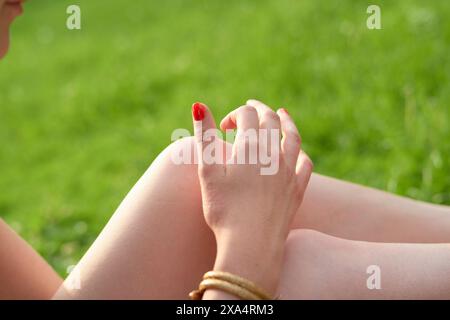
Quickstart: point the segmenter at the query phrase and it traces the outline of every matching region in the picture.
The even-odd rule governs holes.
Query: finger
[[[237,108],[229,113],[221,120],[220,124],[220,128],[225,131],[225,130],[229,130],[236,129],[236,126],[237,128],[235,121]]]
[[[212,143],[218,143],[218,138],[216,125],[212,114],[204,103],[197,102],[192,105],[192,113],[194,130],[194,134],[197,146],[197,154],[199,162],[199,166],[203,166],[214,165],[214,159],[205,158],[204,149]]]
[[[280,130],[281,128],[280,119],[278,115],[269,107],[265,104],[257,100],[252,99],[247,101],[247,104],[253,107],[257,110],[259,118],[260,124],[260,128],[263,129],[276,129]]]
[[[252,107],[244,105],[240,107],[230,114],[230,121],[236,124],[237,131],[233,147],[233,158],[236,157],[237,163],[255,164],[257,159],[258,143],[258,134],[259,122],[256,110]]]
[[[292,168],[296,168],[296,164],[301,148],[301,138],[297,128],[294,122],[290,116],[286,109],[283,108],[276,111],[279,116],[281,123],[282,138],[281,143],[281,149],[285,160],[288,166]]]
[[[296,165],[296,170],[297,180],[302,189],[302,193],[303,193],[307,186],[311,175],[313,170],[313,163],[307,154],[302,150],[301,150],[298,157]]]
[[[230,129],[234,129],[236,128],[236,124],[233,120],[236,110],[234,110],[231,112],[223,118],[220,124],[221,129],[223,130]],[[268,106],[259,101],[252,99],[251,99],[246,102],[246,105],[253,106],[256,110],[257,108],[258,116],[260,119],[262,115],[266,110],[267,112],[272,111]]]
[[[246,102],[257,110],[259,119],[260,130],[260,134],[259,147],[261,154],[265,154],[269,156],[280,156],[280,132],[281,127],[280,118],[278,114],[265,104],[259,101],[251,99]]]
[[[245,130],[250,128],[257,129],[259,128],[259,124],[258,115],[255,109],[250,106],[244,105],[232,111],[226,116],[222,120],[220,126],[222,130],[232,129],[236,129],[236,128]]]
[[[263,110],[263,109],[272,110],[269,106],[258,100],[254,99],[250,99],[245,103],[256,108],[257,107],[258,107]]]
[[[235,113],[231,115],[231,121],[235,123],[237,127],[236,138],[235,142],[239,143],[244,144],[249,137],[252,138],[254,143],[257,143],[257,132],[259,125],[258,116],[256,110],[252,107],[244,105],[238,108]]]

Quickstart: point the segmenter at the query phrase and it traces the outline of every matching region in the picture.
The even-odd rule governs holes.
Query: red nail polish
[[[200,121],[204,119],[205,115],[206,108],[205,105],[199,102],[197,102],[192,105],[192,114],[193,116],[196,121]]]
[[[281,110],[285,112],[285,113],[289,115],[289,113],[285,108],[281,108]]]

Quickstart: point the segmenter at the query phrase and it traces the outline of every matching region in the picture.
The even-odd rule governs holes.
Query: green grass
[[[159,152],[169,143],[172,130],[179,127],[191,128],[190,104],[198,99],[211,106],[217,119],[249,98],[258,98],[273,106],[285,106],[295,118],[304,138],[304,147],[314,160],[317,172],[440,204],[450,204],[450,57],[450,1],[376,1],[382,9],[382,30],[367,30],[366,25],[366,1],[269,0],[133,1],[77,1],[82,10],[82,31],[69,31],[65,27],[67,0],[43,0],[26,3],[26,14],[17,20],[12,31],[12,46],[9,56],[0,63],[0,214],[63,275],[67,266],[76,262],[90,245],[127,192]]]

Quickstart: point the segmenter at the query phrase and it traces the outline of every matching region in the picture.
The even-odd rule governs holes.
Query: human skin
[[[43,258],[39,256],[33,248],[16,234],[7,224],[0,219],[0,299],[50,299],[54,294],[61,284],[62,280],[54,271]]]
[[[54,298],[89,298],[186,299],[188,292],[197,286],[203,273],[213,268],[216,252],[214,235],[206,224],[203,216],[199,184],[196,165],[174,165],[169,154],[189,145],[195,149],[194,138],[185,138],[171,145],[162,152],[127,196],[93,245],[79,264],[82,277],[82,290],[70,290],[67,285],[71,281],[70,277]],[[402,242],[408,242],[412,233],[414,241],[433,242],[435,228],[423,223],[428,220],[436,220],[443,225],[448,223],[442,207],[430,206],[345,182],[313,174],[300,209],[294,218],[291,232],[286,243],[285,254],[278,291],[283,299],[293,299],[304,298],[305,282],[299,281],[321,270],[333,271],[329,276],[352,275],[346,268],[350,263],[358,263],[361,253],[359,242],[337,239],[318,232],[300,229],[305,218],[318,226],[323,219],[337,222],[332,228],[328,221],[325,225],[326,229],[353,239],[364,232],[353,232],[358,226],[348,228],[347,224],[354,224],[353,220],[345,220],[347,211],[364,212],[368,205],[350,201],[356,192],[366,199],[369,206],[378,207],[386,202],[392,202],[391,206],[384,209],[383,215],[404,216],[412,229],[403,235]],[[14,288],[18,294],[13,297],[25,297],[29,294],[32,281],[23,282],[19,276],[11,277],[0,272],[0,283],[5,284],[2,277],[11,279],[9,288],[4,288],[1,298],[11,298],[10,288]],[[441,263],[445,261],[445,245],[440,253],[435,251],[442,245],[430,244],[417,252],[417,264],[426,261]],[[394,257],[388,250],[384,255],[383,246],[370,242],[364,242],[366,250],[376,246],[378,250],[370,251],[372,258],[371,264],[375,264],[381,259],[388,261]],[[0,232],[10,237],[9,246],[15,253],[26,243],[13,233],[5,233],[5,225],[0,224]],[[33,275],[27,279],[55,279],[54,271],[46,267],[35,267]],[[0,256],[0,261],[11,269],[17,268],[15,255]],[[334,269],[330,270],[326,263],[327,254],[316,254],[331,251],[336,252]],[[364,222],[361,226],[367,233],[380,233],[376,236],[383,240],[383,226],[375,231]],[[410,223],[406,213],[410,210],[414,212],[417,206],[422,209],[422,216],[414,214]],[[37,291],[33,298],[47,299],[49,294]],[[25,258],[23,264],[28,264],[37,254],[30,249],[30,256]],[[324,236],[331,241],[322,241],[320,248],[314,244]],[[329,204],[336,201],[336,210],[328,212]],[[348,279],[361,286],[366,287],[359,279]],[[331,250],[344,244],[347,250]],[[396,255],[401,256],[404,247],[400,246]],[[368,210],[367,218],[377,222]],[[445,234],[441,234],[439,242],[443,242]],[[308,293],[314,287],[309,282]],[[411,291],[405,293],[420,292],[419,288]],[[355,275],[366,274],[365,269]],[[381,296],[386,290],[377,291]],[[339,215],[340,219],[334,219],[333,215]],[[317,297],[317,293],[305,296]],[[352,294],[341,289],[341,293]],[[409,245],[412,251],[416,245]],[[414,220],[418,224],[413,228]]]
[[[286,245],[289,249],[287,254],[283,257],[283,276],[278,291],[283,297],[300,298],[311,298],[315,293],[317,298],[337,298],[341,297],[354,298],[388,298],[449,297],[450,281],[445,281],[450,273],[450,244],[442,244],[433,246],[404,244],[376,244],[368,242],[349,241],[304,230],[300,231],[294,229],[290,234],[290,240]],[[396,198],[380,192],[376,194],[368,189],[371,195],[368,199],[382,212],[384,201],[390,200],[391,207],[388,215],[379,218],[390,218],[382,223],[386,233],[384,239],[400,234],[397,238],[408,237],[415,242],[426,239],[409,233],[410,229],[420,229],[418,225],[414,228],[408,222],[402,233],[402,219],[394,220],[402,215],[402,210],[415,209],[403,223],[409,220],[414,221],[426,207],[420,204],[409,203],[400,197]],[[235,255],[231,254],[240,244],[249,242],[249,238],[242,235],[257,234],[251,227],[254,223],[242,223],[244,229],[231,237],[239,240],[230,246],[231,250],[226,250],[227,245],[221,245],[220,236],[216,236],[218,248],[215,269],[222,270],[229,268],[241,272],[247,268],[242,265],[242,256],[248,256],[239,250]],[[264,256],[269,261],[273,261],[266,267],[276,271],[277,257],[270,254],[271,245],[256,236],[253,243],[261,243],[261,247],[255,245],[250,256],[257,261],[252,267],[251,261],[247,262],[249,276],[255,276],[255,270],[264,270],[264,260],[258,261],[258,257]],[[367,275],[364,270],[375,262],[382,265],[384,271],[384,279],[388,279],[390,286],[378,295],[363,285]],[[429,219],[424,219],[433,230],[440,231],[436,238],[444,242],[449,240],[449,209],[444,207],[434,207],[437,219],[432,226]],[[290,139],[300,142],[300,138],[291,119],[285,111],[279,109],[278,113],[286,127],[290,127],[294,137]],[[273,116],[266,116],[272,110],[259,101],[249,100],[246,104],[255,106],[259,114],[276,121]],[[251,190],[258,190],[255,195],[248,195],[245,199],[253,198],[264,204],[262,207],[270,207],[263,199],[274,192],[265,193],[252,186]],[[370,236],[380,233],[374,220],[366,218],[362,234],[371,229]],[[234,111],[221,122],[221,129],[235,128],[236,121],[233,117]],[[205,298],[231,299],[231,295],[215,290],[213,294],[207,291]],[[361,187],[349,185],[355,193],[346,190],[346,194],[356,198],[355,194],[365,196]],[[330,220],[330,213],[335,212],[331,206],[318,212],[327,212],[326,221]],[[242,216],[246,217],[243,213],[248,212],[241,203],[236,210]],[[367,203],[367,198],[360,208],[345,206],[358,214],[355,208],[361,211]],[[202,184],[201,161],[199,167],[203,198],[205,198],[205,191]],[[411,273],[415,275],[405,282],[403,273]],[[211,186],[215,181],[207,183],[213,194],[217,194]],[[422,266],[427,261],[430,267],[425,272]],[[342,205],[343,200],[341,196],[334,205]],[[206,216],[208,208],[215,206],[207,204],[204,208]],[[313,275],[319,275],[312,281],[305,281]],[[236,190],[242,193],[242,184],[240,188],[225,188]],[[326,195],[327,190],[321,191],[322,199]],[[354,272],[354,267],[359,267],[361,272]],[[415,284],[415,290],[410,290],[411,284]],[[255,206],[256,212],[264,210]],[[211,128],[214,124],[208,124],[205,128]],[[309,237],[318,240],[308,242]],[[273,212],[282,206],[272,208]],[[333,219],[339,218],[339,211]],[[269,235],[269,243],[274,242]],[[251,179],[248,175],[242,180]],[[308,254],[314,259],[304,257]],[[341,222],[345,230],[345,221]],[[355,229],[362,226],[360,222]],[[271,232],[263,232],[267,236]],[[428,262],[432,256],[434,261]],[[315,202],[320,203],[321,197]],[[353,227],[346,230],[354,231]],[[221,251],[225,252],[222,259]],[[311,251],[311,246],[317,249]],[[330,257],[335,259],[330,263]],[[442,221],[448,222],[443,226]],[[324,251],[329,254],[323,256]],[[331,190],[330,194],[337,193]],[[306,279],[300,278],[302,274]],[[394,226],[388,225],[395,222]],[[197,150],[200,148],[197,142]],[[325,182],[322,186],[328,186]]]
[[[295,214],[301,201],[287,192],[285,198],[281,197],[289,206],[289,215],[282,219],[283,211],[253,211],[261,217],[248,215],[246,220],[240,221],[243,216],[223,208],[222,213],[229,212],[231,218],[227,220],[220,219],[224,224],[217,228],[217,219],[210,215],[204,219],[200,192],[190,197],[191,191],[199,187],[197,172],[197,165],[175,165],[171,160],[170,152],[175,152],[176,145],[170,148],[157,159],[148,173],[153,178],[147,177],[139,182],[121,205],[105,229],[80,263],[78,267],[83,279],[83,290],[72,290],[64,285],[59,291],[55,298],[106,298],[123,297],[123,293],[129,290],[133,290],[132,296],[138,292],[150,298],[187,298],[186,294],[197,286],[202,274],[212,268],[216,257],[216,266],[221,265],[223,269],[238,252],[236,246],[243,248],[239,255],[239,259],[225,269],[238,267],[240,274],[253,280],[270,292],[274,293],[278,284],[279,272],[275,273],[275,263],[281,270],[282,258],[282,249],[290,227],[288,222]],[[272,177],[266,181],[259,181],[260,175],[254,170],[248,170],[252,178],[270,191],[279,194],[280,186]],[[257,264],[262,274],[253,272],[247,274],[244,261],[250,262],[252,270]],[[170,199],[174,189],[191,199]],[[286,182],[294,179],[292,175],[280,170],[280,179]],[[249,256],[264,248],[266,255],[263,262],[258,260],[261,256]],[[127,285],[120,290],[112,289],[119,283],[111,283],[108,279],[120,279],[121,286]],[[145,275],[154,275],[151,286],[144,285],[149,281],[141,281]],[[265,201],[269,208],[277,207],[279,199],[272,194],[273,205]],[[216,242],[210,226],[215,227],[220,255],[216,253]],[[249,234],[249,224],[253,224],[252,229],[260,234],[261,242],[254,238],[258,233]],[[239,201],[225,201],[224,206],[235,206],[237,202],[242,203],[241,194]],[[233,183],[240,183],[234,178],[244,173],[238,165],[239,172],[233,174]],[[234,237],[235,232],[228,233],[226,228],[233,228],[242,236]],[[195,176],[184,174],[193,167],[195,171]],[[300,193],[306,186],[295,188],[291,190]],[[164,174],[154,175],[159,170],[163,170]],[[308,175],[299,177],[305,182]],[[95,267],[102,264],[102,272]],[[255,209],[259,198],[254,198]],[[170,177],[182,178],[183,182],[177,180]],[[118,274],[128,274],[127,279]],[[177,144],[186,144],[186,139]],[[306,157],[302,156],[303,161],[309,161]],[[247,237],[245,245],[239,241],[243,241]],[[241,229],[247,224],[247,230]],[[272,259],[266,260],[270,254]],[[301,169],[298,173],[305,174]],[[229,250],[232,245],[235,250]],[[149,190],[152,194],[149,198]]]
[[[200,188],[196,165],[176,165],[172,162],[170,153],[185,149],[187,144],[193,148],[197,146],[192,138],[183,139],[168,147],[158,158],[129,194],[97,240],[79,264],[84,281],[82,290],[72,290],[62,287],[55,298],[113,298],[182,299],[197,286],[203,273],[213,268],[217,254],[214,236],[203,217]],[[408,220],[407,211],[415,212],[410,218],[418,224],[412,229],[413,223],[406,223],[412,228],[399,239],[404,242],[421,240],[425,242],[432,242],[436,228],[432,225],[422,224],[428,219],[438,219],[442,225],[448,225],[448,215],[444,215],[444,207],[429,206],[367,188],[313,174],[302,204],[294,219],[286,246],[278,292],[283,299],[297,299],[306,297],[300,294],[305,285],[301,281],[289,282],[297,279],[300,271],[293,265],[299,265],[299,261],[303,261],[301,275],[306,278],[316,272],[325,271],[332,277],[354,281],[355,292],[343,290],[348,285],[341,281],[341,292],[356,298],[366,289],[365,282],[361,283],[361,274],[365,275],[366,261],[376,264],[380,261],[393,261],[399,270],[428,260],[430,266],[449,264],[446,255],[449,246],[439,244],[419,245],[408,244],[409,250],[419,249],[409,262],[401,260],[402,252],[407,246],[396,245],[398,258],[394,258],[390,249],[393,245],[365,242],[362,251],[360,242],[339,239],[316,232],[301,229],[306,216],[320,228],[320,220],[314,222],[314,218],[338,221],[333,215],[345,216],[345,211],[364,212],[368,206],[380,207],[386,202],[392,202],[389,208],[386,204],[383,210],[390,210],[390,214],[396,217],[403,216]],[[348,237],[356,237],[364,232],[353,233],[355,228],[348,228],[347,224],[353,224],[352,220],[343,221],[330,229],[335,233],[340,233]],[[255,249],[255,253],[264,256],[265,252],[256,242],[246,241],[239,246]],[[397,294],[406,298],[421,292],[421,288],[417,287],[413,290],[398,289]],[[364,222],[361,226],[367,233],[379,233],[378,237],[382,240],[383,228],[375,230]],[[322,252],[330,252],[332,248],[336,254],[334,264],[330,266]],[[254,264],[242,265],[237,257],[235,262],[242,274],[244,267],[254,273]],[[366,199],[366,203],[358,207],[359,203],[350,201],[356,194]],[[445,281],[431,281],[426,284],[431,288],[443,285]],[[319,242],[323,245],[318,252],[314,242],[324,237],[330,240]],[[340,211],[333,210],[327,215],[330,204],[335,201]],[[353,274],[347,266],[353,264],[360,269]],[[447,231],[439,236],[440,240],[450,237]],[[368,210],[368,220],[377,221]],[[402,277],[398,274],[397,285],[402,284]],[[439,267],[428,269],[438,272],[435,280],[439,275]],[[382,297],[386,290],[376,291]],[[316,258],[305,260],[303,256],[310,256]],[[326,228],[330,228],[330,223],[326,221]],[[423,276],[423,270],[416,275]],[[361,255],[365,251],[372,254]],[[311,189],[311,183],[317,184]],[[389,217],[389,211],[383,215]],[[211,298],[207,292],[205,298]],[[380,214],[374,210],[373,215]],[[326,205],[321,207],[323,201]]]
[[[278,285],[284,253],[284,244],[289,233],[292,220],[301,204],[312,170],[312,162],[301,149],[300,136],[294,123],[286,111],[282,108],[277,113],[260,105],[256,106],[245,105],[230,113],[222,123],[222,129],[236,129],[236,137],[233,143],[231,159],[236,163],[237,153],[256,149],[266,154],[267,144],[257,139],[248,139],[245,133],[249,130],[275,130],[282,133],[283,139],[274,142],[281,145],[275,157],[278,161],[278,171],[272,175],[261,175],[261,163],[247,164],[210,163],[203,161],[202,152],[212,143],[216,143],[217,137],[211,142],[204,138],[207,131],[216,129],[215,121],[205,105],[197,103],[193,107],[194,114],[202,117],[194,117],[194,127],[199,162],[198,167],[205,221],[214,233],[217,245],[217,254],[213,270],[232,272],[255,282],[269,293],[274,295]],[[205,299],[231,299],[230,295],[217,290],[206,290]],[[221,148],[226,148],[220,139],[217,145]]]
[[[449,291],[448,256],[448,244],[381,244],[340,239],[317,232],[295,228],[310,228],[348,239],[388,242],[450,242],[450,213],[448,208],[419,202],[319,175],[313,174],[299,210],[295,214],[285,247],[278,288],[281,298],[320,298],[329,297],[378,298],[445,297]],[[232,249],[230,254],[217,255],[214,236],[203,217],[199,180],[196,165],[175,166],[171,161],[171,153],[177,151],[177,146],[195,146],[194,140],[190,138],[173,143],[160,155],[128,195],[94,244],[77,267],[82,277],[82,289],[69,289],[70,278],[59,290],[54,298],[136,298],[141,299],[186,298],[188,292],[197,286],[202,274],[214,267],[214,260],[221,255],[226,264],[216,263],[221,269],[239,266],[239,273],[246,273],[257,282],[261,274],[255,271],[255,259],[242,263],[241,255]],[[0,298],[21,298],[48,299],[63,282],[41,257],[0,219]],[[383,278],[386,273],[391,288],[369,292],[365,286],[365,267],[375,262],[382,266]],[[0,49],[3,55],[8,45],[5,20],[4,0],[0,0]],[[263,255],[266,251],[256,242],[240,243],[245,253],[254,248],[253,254]],[[210,298],[222,294],[209,291],[205,296]],[[404,280],[403,270],[409,271],[409,279]],[[319,274],[328,276],[307,282]],[[333,283],[328,288],[321,285],[328,282]],[[260,102],[248,101],[249,106]],[[420,268],[426,261],[428,268]],[[266,281],[263,274],[261,282]]]
[[[19,16],[22,12],[21,0],[0,0],[0,59],[7,53],[9,46],[9,32],[10,26],[14,19]]]
[[[284,267],[279,285],[279,291],[282,299],[450,299],[450,243],[431,244],[403,243],[379,243],[360,241],[352,241],[327,235],[316,231],[304,229],[298,229],[291,232],[286,243]],[[368,273],[368,266],[374,266],[379,267],[380,289],[368,289],[367,280],[372,273]]]

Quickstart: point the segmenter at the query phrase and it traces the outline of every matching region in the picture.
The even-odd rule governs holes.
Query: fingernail
[[[281,110],[285,112],[285,113],[289,115],[289,113],[285,108],[281,108]]]
[[[199,102],[197,102],[192,105],[192,113],[193,117],[196,121],[200,121],[204,119],[205,115],[206,108],[205,105]]]

